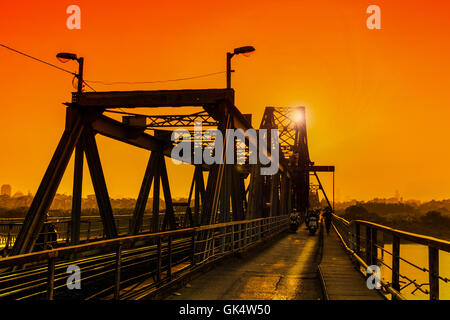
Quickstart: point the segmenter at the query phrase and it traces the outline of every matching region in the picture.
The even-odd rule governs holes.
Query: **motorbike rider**
[[[316,209],[310,209],[312,210],[308,210],[306,220],[306,226],[312,236],[313,236],[318,228],[318,213],[321,211]]]
[[[296,223],[298,226],[299,222],[299,214],[295,208],[293,208],[292,212],[290,214],[290,219],[291,223]]]
[[[307,211],[306,221],[308,222],[310,218],[314,216],[315,217],[317,217],[317,210],[313,209]]]

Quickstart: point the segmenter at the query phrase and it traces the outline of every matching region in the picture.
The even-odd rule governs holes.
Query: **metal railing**
[[[289,216],[277,216],[252,220],[239,221],[154,233],[144,234],[94,242],[0,259],[0,291],[0,298],[8,297],[13,299],[40,298],[54,299],[54,297],[69,298],[77,297],[84,299],[102,298],[123,299],[135,299],[173,281],[180,274],[185,274],[209,263],[213,262],[237,251],[244,250],[285,230],[288,226]],[[67,286],[67,267],[76,264],[80,269],[82,290],[69,290]],[[120,290],[133,285],[133,290]]]
[[[415,287],[412,293],[419,291],[428,295],[430,300],[439,300],[439,280],[447,284],[450,280],[440,274],[439,265],[439,251],[450,252],[450,242],[432,237],[407,232],[370,222],[361,220],[354,220],[350,222],[338,216],[333,214],[333,225],[341,240],[346,248],[360,265],[367,269],[368,266],[373,265],[382,266],[390,270],[392,274],[390,281],[385,282],[381,281],[382,287],[386,294],[391,294],[391,299],[405,299],[401,291],[410,286]],[[425,266],[420,266],[414,261],[408,260],[406,256],[401,256],[400,251],[402,241],[427,247],[428,251],[428,264]],[[428,282],[420,283],[415,279],[413,279],[400,270],[400,263],[402,262],[415,269],[428,274]],[[392,243],[392,249],[388,251],[385,247],[385,243]],[[390,257],[390,263],[386,263],[385,254]]]
[[[82,217],[80,224],[80,241],[85,242],[95,240],[104,239],[105,235],[102,220],[98,217]],[[47,222],[42,231],[39,235],[44,239],[48,239],[52,232],[48,232],[46,226],[51,223],[56,228],[56,242],[60,244],[64,243],[69,244],[70,242],[71,227],[72,223],[70,218],[53,218]],[[5,248],[9,248],[13,246],[17,236],[23,224],[22,219],[14,219],[17,221],[0,221],[0,249]],[[132,215],[127,216],[116,217],[115,222],[119,235],[125,235],[129,232],[132,221]],[[152,225],[152,216],[147,214],[144,218],[141,230],[144,232],[149,231]],[[176,213],[176,218],[179,225],[185,225],[185,213]],[[49,249],[52,248],[51,241],[44,240],[40,247]],[[159,218],[160,230],[164,220],[164,214],[161,214]]]

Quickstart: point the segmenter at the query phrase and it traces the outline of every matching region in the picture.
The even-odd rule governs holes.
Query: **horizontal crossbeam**
[[[221,101],[227,101],[234,104],[234,89],[204,89],[202,90],[170,90],[148,91],[123,91],[101,92],[94,92],[72,93],[72,103],[82,107],[118,108],[158,107],[204,106],[205,105],[216,104]]]
[[[311,172],[334,172],[335,170],[335,166],[311,166],[307,169]]]

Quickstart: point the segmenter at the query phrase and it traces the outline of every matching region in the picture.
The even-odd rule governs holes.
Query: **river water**
[[[400,248],[400,257],[420,267],[428,268],[428,247],[422,245],[407,243],[401,243]],[[401,260],[400,261],[400,274],[408,277],[409,279],[414,280],[419,284],[429,284],[428,272],[424,272]],[[450,253],[442,251],[439,251],[439,273],[441,277],[450,279]],[[430,299],[428,295],[417,290],[413,293],[416,288],[413,284],[411,284],[400,291],[408,300],[425,300]],[[441,279],[439,288],[440,294],[439,296],[441,300],[450,300],[450,282],[445,283]],[[382,266],[381,269],[381,277],[387,282],[391,282],[392,273],[389,268]],[[383,261],[389,266],[392,266],[392,259],[391,255],[384,253]],[[392,252],[392,244],[385,244],[384,249],[389,252]],[[410,281],[400,278],[400,281],[406,281],[401,283],[401,287],[405,286]],[[423,285],[422,289],[430,290],[428,285]]]

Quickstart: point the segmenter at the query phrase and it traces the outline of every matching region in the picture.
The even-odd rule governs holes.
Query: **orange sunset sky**
[[[317,164],[336,165],[336,200],[366,200],[376,197],[392,197],[397,190],[403,198],[425,200],[450,198],[450,160],[448,123],[450,114],[450,3],[446,1],[405,0],[385,1],[378,0],[256,1],[177,1],[74,1],[2,1],[0,5],[0,43],[4,44],[73,71],[78,67],[74,62],[60,64],[54,56],[59,51],[73,52],[85,58],[85,79],[90,80],[119,81],[150,81],[186,77],[225,70],[225,52],[239,46],[253,45],[257,51],[250,57],[233,57],[233,86],[236,91],[236,106],[244,113],[253,113],[253,125],[258,128],[265,106],[306,106],[310,158]],[[0,184],[10,183],[15,191],[35,193],[64,128],[65,107],[60,103],[69,101],[72,88],[70,75],[21,56],[0,47],[0,151]],[[98,136],[97,140],[110,196],[137,197],[149,153]],[[226,76],[222,75],[187,81],[148,85],[93,85],[97,91],[208,88],[224,88]],[[168,162],[169,176],[174,197],[187,196],[192,169],[174,165]],[[71,3],[81,7],[81,30],[68,30],[66,9]],[[381,30],[368,30],[366,9],[371,3],[381,7]],[[57,192],[71,194],[73,161]],[[83,195],[94,193],[90,181],[85,178]],[[331,180],[323,173],[323,178],[331,194]]]

